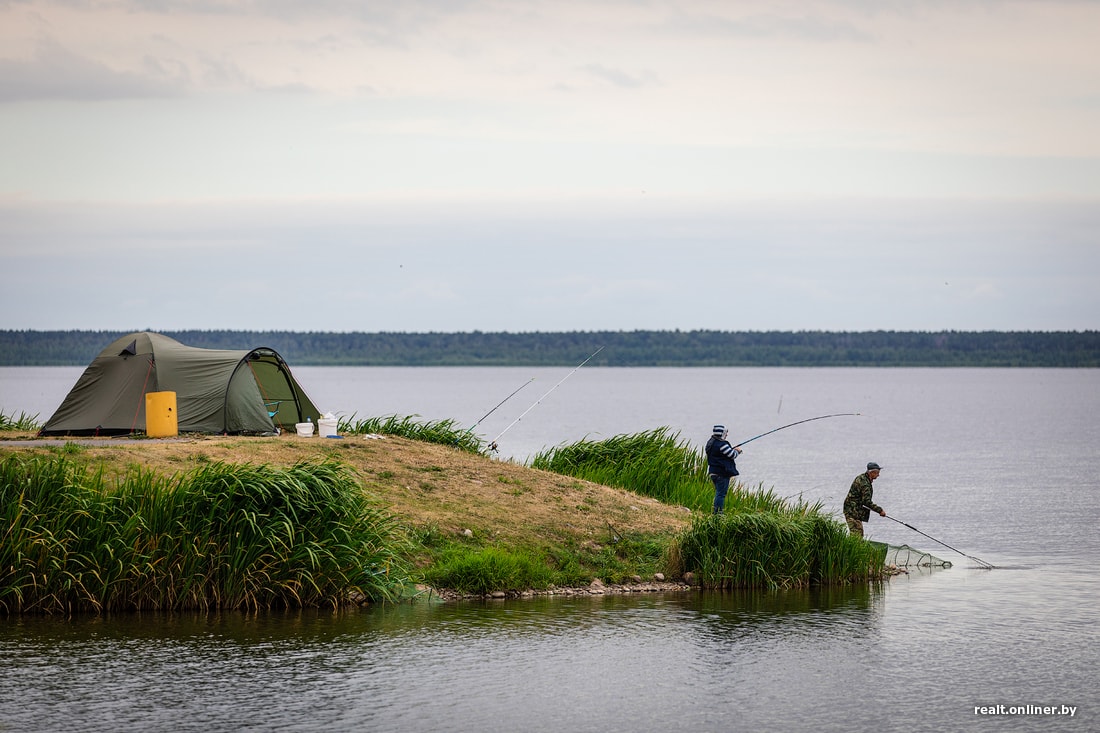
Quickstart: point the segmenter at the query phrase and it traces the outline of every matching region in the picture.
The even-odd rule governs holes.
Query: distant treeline
[[[273,348],[293,365],[399,366],[575,366],[602,347],[588,366],[772,366],[1083,367],[1100,367],[1100,331],[1014,332],[982,331],[909,332],[905,331],[841,332],[807,331],[635,331],[400,333],[252,331],[162,331],[185,345],[216,349]],[[0,366],[86,365],[109,344],[129,331],[20,331],[0,331]]]

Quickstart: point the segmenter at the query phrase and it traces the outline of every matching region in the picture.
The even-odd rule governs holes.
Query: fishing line
[[[489,445],[490,451],[498,451],[497,441],[529,412],[566,380],[598,354],[605,347],[601,346],[545,393],[534,403],[494,438]]]
[[[860,416],[862,413],[839,413],[837,414],[823,415],[802,420],[779,427],[733,445],[737,446],[741,446],[775,432],[804,423],[816,420],[844,416]]]
[[[938,539],[927,534],[907,523],[885,514],[885,518],[889,519],[903,525],[920,534],[978,563],[981,569],[995,569],[994,565],[976,557],[968,555],[957,549],[945,543]]]

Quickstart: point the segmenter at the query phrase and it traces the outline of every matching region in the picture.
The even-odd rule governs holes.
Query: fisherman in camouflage
[[[863,537],[863,522],[868,520],[872,509],[884,518],[886,514],[884,509],[873,502],[873,482],[879,475],[881,468],[876,462],[868,462],[867,471],[857,476],[853,482],[843,505],[844,515],[851,534],[856,536]]]

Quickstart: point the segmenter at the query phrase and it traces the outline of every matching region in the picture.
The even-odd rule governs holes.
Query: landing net
[[[871,542],[885,554],[884,564],[888,566],[892,565],[899,568],[908,567],[937,567],[948,568],[952,566],[952,562],[937,557],[929,553],[915,549],[907,545],[890,545],[883,543]]]

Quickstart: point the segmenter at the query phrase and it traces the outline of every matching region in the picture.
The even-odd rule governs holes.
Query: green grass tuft
[[[456,421],[450,419],[434,421],[420,421],[416,415],[400,417],[396,415],[358,419],[354,415],[340,420],[338,427],[339,432],[358,435],[373,434],[393,435],[420,441],[451,446],[468,453],[485,455],[486,447],[484,441],[467,430],[459,428]]]
[[[29,415],[24,412],[20,412],[18,416],[10,415],[10,416],[0,410],[0,431],[23,432],[37,432],[42,426],[39,420],[39,414]]]
[[[509,551],[493,547],[474,548],[457,546],[450,546],[424,574],[425,581],[436,587],[452,589],[463,593],[486,594],[495,591],[517,591],[548,588],[552,583],[554,576],[547,564],[542,558],[515,551]]]

